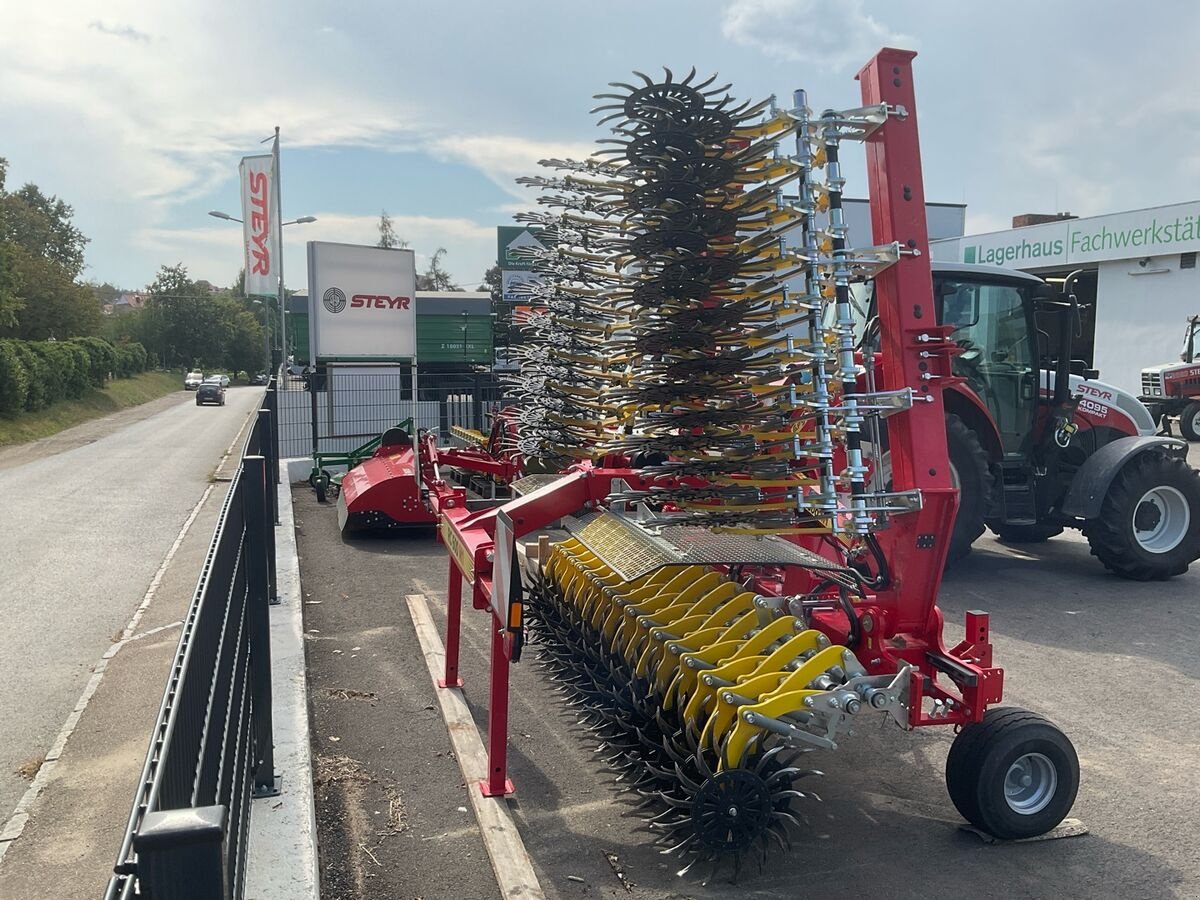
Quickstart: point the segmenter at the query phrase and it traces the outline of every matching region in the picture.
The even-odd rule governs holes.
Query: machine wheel
[[[1190,468],[1184,460],[1153,452],[1145,452],[1131,460],[1114,479],[1104,500],[1099,517],[1086,521],[1083,530],[1094,555],[1111,571],[1122,577],[1141,581],[1160,580],[1184,573],[1192,561],[1200,557],[1200,474]]]
[[[985,530],[984,518],[988,509],[993,479],[988,466],[988,457],[977,435],[956,415],[946,415],[946,430],[951,479],[961,496],[946,561],[947,568],[968,555],[972,544]]]
[[[1180,415],[1180,431],[1185,438],[1190,441],[1200,441],[1200,401],[1188,403]]]
[[[1057,826],[1072,808],[1079,785],[1078,757],[1070,741],[1057,727],[1040,715],[1014,707],[997,707],[987,711],[982,722],[966,725],[954,740],[946,762],[947,789],[956,808],[970,823],[1000,839],[1018,839],[1042,835]]]
[[[1063,526],[1052,523],[1041,523],[1030,525],[1002,524],[996,523],[988,526],[1003,542],[1016,544],[1029,543],[1041,543],[1062,533],[1064,529]]]
[[[308,480],[310,485],[314,488],[319,503],[323,503],[327,502],[330,482],[330,478],[328,473],[324,469],[311,472]]]

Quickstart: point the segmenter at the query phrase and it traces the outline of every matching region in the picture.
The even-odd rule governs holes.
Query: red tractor
[[[1075,274],[1058,286],[1015,270],[934,261],[932,270],[938,322],[949,326],[961,352],[953,359],[956,382],[945,389],[946,424],[952,476],[961,496],[947,563],[963,558],[986,527],[1008,543],[1042,542],[1070,527],[1081,528],[1099,561],[1116,575],[1136,580],[1162,579],[1181,574],[1200,556],[1200,475],[1186,463],[1187,443],[1156,433],[1155,418],[1137,397],[1096,379],[1098,373],[1071,359],[1071,337],[1077,330],[1079,307],[1073,292]],[[891,478],[885,453],[882,476]],[[1193,412],[1200,420],[1200,403],[1192,403]],[[874,346],[870,328],[864,345]],[[1193,390],[1200,392],[1200,379],[1193,379]],[[1197,376],[1200,368],[1183,366]]]
[[[1191,316],[1188,320],[1179,363],[1161,365],[1142,369],[1141,376],[1143,395],[1141,399],[1166,433],[1170,433],[1169,417],[1178,417],[1181,434],[1190,441],[1200,441],[1200,355],[1197,351],[1197,339],[1200,335],[1200,316]]]

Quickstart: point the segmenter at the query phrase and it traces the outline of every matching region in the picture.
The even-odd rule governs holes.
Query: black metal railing
[[[241,462],[227,495],[183,628],[135,796],[129,822],[104,900],[238,900],[243,894],[251,797],[276,795],[273,746],[268,605],[275,596],[275,544],[277,457],[275,434],[276,381],[273,377],[245,444]]]
[[[416,377],[416,395],[414,401],[414,376],[408,365],[329,365],[301,375],[286,375],[279,385],[279,450],[283,458],[313,457],[320,453],[344,453],[354,449],[402,421],[412,418],[417,428],[438,431],[442,439],[449,440],[451,427],[457,425],[487,431],[488,415],[501,405],[504,389],[492,371],[420,371]]]

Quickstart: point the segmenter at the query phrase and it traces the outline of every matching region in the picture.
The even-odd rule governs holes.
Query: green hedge
[[[141,343],[124,343],[115,346],[100,338],[88,337],[59,342],[51,341],[22,341],[10,339],[0,340],[0,416],[11,418],[25,411],[34,411],[64,400],[81,398],[90,387],[102,387],[109,377],[132,377],[147,368],[148,356]]]

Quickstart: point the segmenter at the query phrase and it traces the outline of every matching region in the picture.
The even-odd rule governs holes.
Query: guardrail
[[[243,891],[251,798],[278,794],[274,770],[268,605],[276,598],[274,526],[277,520],[278,461],[275,426],[276,378],[272,378],[245,444],[240,465],[230,487],[183,628],[134,800],[129,822],[104,900],[240,900]]]

